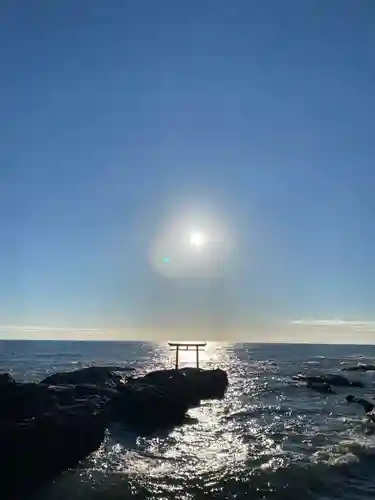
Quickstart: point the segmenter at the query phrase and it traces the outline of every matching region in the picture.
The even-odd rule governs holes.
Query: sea
[[[340,499],[361,500],[375,498],[375,427],[367,420],[361,407],[347,404],[345,397],[349,393],[374,400],[374,372],[352,374],[352,378],[362,380],[366,385],[365,389],[337,388],[337,395],[322,395],[293,380],[292,376],[298,373],[339,373],[343,367],[359,362],[372,363],[375,358],[375,346],[290,344],[228,344],[210,342],[201,356],[201,367],[206,368],[218,367],[227,370],[230,383],[225,400],[204,402],[200,407],[190,411],[188,423],[169,432],[162,432],[146,437],[134,434],[119,426],[109,429],[102,447],[88,458],[75,470],[66,472],[35,495],[29,495],[27,500],[81,500],[174,499],[178,500],[209,499]],[[37,381],[54,372],[71,370],[91,365],[118,365],[134,367],[140,373],[173,366],[174,358],[166,343],[121,342],[0,341],[0,371],[11,373],[18,380]],[[181,353],[181,366],[195,363],[194,352]],[[18,478],[22,482],[22,469]]]

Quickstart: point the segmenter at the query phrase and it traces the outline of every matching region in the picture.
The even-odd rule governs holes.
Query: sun
[[[191,232],[189,239],[190,245],[196,248],[202,247],[205,243],[206,239],[204,234],[200,232],[193,232],[192,234]]]

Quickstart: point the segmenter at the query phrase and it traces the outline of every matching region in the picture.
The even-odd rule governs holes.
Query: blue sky
[[[0,56],[1,90],[0,198],[0,315],[4,337],[19,336],[20,328],[39,325],[56,332],[90,328],[99,335],[138,338],[151,332],[175,337],[202,327],[210,337],[220,330],[243,335],[282,339],[284,325],[301,318],[367,321],[374,319],[375,173],[372,168],[375,149],[375,64],[374,1],[341,0],[262,0],[211,1],[135,0],[69,0],[50,2],[34,0],[6,1],[1,4]],[[157,274],[149,262],[156,241],[167,232],[171,246],[163,249],[177,260],[176,245],[183,231],[200,230],[209,238],[215,230],[229,250],[222,278],[201,289]],[[363,334],[365,341],[375,338],[372,330]],[[313,330],[298,335],[314,340]]]

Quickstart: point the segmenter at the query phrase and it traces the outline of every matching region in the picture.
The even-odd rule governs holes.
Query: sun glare
[[[205,242],[205,237],[203,233],[197,232],[193,232],[195,233],[191,233],[189,240],[191,246],[192,246],[197,248],[203,246]]]

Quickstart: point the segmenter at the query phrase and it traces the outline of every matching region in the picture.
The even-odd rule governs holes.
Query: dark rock
[[[192,389],[195,388],[201,399],[222,399],[225,395],[228,385],[228,377],[226,372],[220,369],[206,370],[191,368],[186,368],[181,370],[185,375],[190,384]]]
[[[364,384],[360,381],[356,381],[350,380],[345,378],[340,375],[332,374],[325,376],[326,382],[332,385],[347,387],[349,386],[361,388],[364,388]]]
[[[333,374],[323,375],[317,375],[313,376],[300,374],[296,374],[298,375],[292,377],[294,380],[307,381],[319,383],[326,383],[330,385],[337,386],[348,387],[350,386],[363,388],[364,384],[359,381],[352,381],[340,375]]]
[[[18,383],[6,374],[0,375],[0,482],[2,489],[10,492],[7,498],[11,498],[11,492],[18,493],[21,486],[27,489],[39,484],[64,470],[72,467],[98,448],[103,440],[105,429],[111,421],[120,421],[133,429],[148,433],[182,424],[185,420],[188,409],[199,404],[202,399],[223,397],[228,385],[227,374],[221,370],[203,370],[193,369],[156,371],[139,378],[133,378],[126,383],[123,378],[110,367],[91,367],[71,372],[54,374],[46,378],[40,383]]]
[[[100,413],[91,412],[84,405],[70,410],[67,408],[59,411],[58,415],[53,413],[41,415],[22,422],[16,422],[6,425],[2,423],[0,431],[1,446],[0,457],[0,474],[1,488],[9,494],[8,498],[26,491],[30,488],[34,488],[65,470],[74,467],[92,452],[99,448],[104,438],[105,426]]]
[[[89,407],[95,406],[96,409],[106,410],[108,403],[117,392],[110,389],[104,388],[97,388],[88,385],[76,386],[49,386],[41,384],[29,383],[16,383],[1,387],[0,394],[0,421],[20,421],[31,418],[37,417],[45,413],[58,412],[60,408],[71,407],[77,405],[85,405]]]
[[[358,371],[363,372],[371,371],[375,371],[375,365],[368,364],[364,364],[358,363],[358,364],[354,366],[346,367],[342,368],[342,371],[350,372],[354,372]]]
[[[183,400],[187,408],[191,408],[200,404],[202,398],[201,398],[199,393],[192,390],[191,381],[182,371],[176,370],[160,370],[148,374],[141,378],[133,380],[130,385],[136,390],[138,386],[142,390],[146,389],[151,392],[158,393],[177,401]]]
[[[47,389],[33,383],[14,383],[1,387],[0,394],[0,421],[8,420],[9,421],[19,421],[23,419],[31,418],[50,410],[57,402],[53,396]]]
[[[307,387],[323,394],[336,394],[335,392],[330,385],[326,382],[315,382],[308,380],[307,383]]]
[[[3,491],[8,491],[10,498],[24,490],[38,485],[64,470],[75,466],[88,455],[99,447],[103,439],[108,420],[107,404],[109,399],[89,388],[61,387],[57,388],[31,383],[12,383],[0,388],[0,481]]]
[[[2,385],[12,384],[16,383],[16,382],[10,374],[6,373],[2,373],[1,375],[0,373],[0,387],[4,386]]]
[[[186,418],[186,413],[188,409],[199,405],[202,399],[223,398],[228,384],[227,374],[221,370],[203,370],[186,368],[179,370],[161,370],[152,372],[142,377],[130,380],[127,385],[119,389],[119,395],[114,402],[114,418],[125,422],[133,427],[152,430],[159,428],[182,424]]]
[[[122,388],[112,402],[112,419],[123,423],[133,429],[143,433],[150,433],[162,428],[169,428],[183,423],[187,412],[190,407],[183,395],[178,395],[160,387],[140,382],[130,386]]]
[[[362,406],[366,413],[372,412],[374,409],[375,405],[367,400],[362,398],[358,398],[353,395],[348,395],[346,398],[347,402],[350,403],[356,403]]]
[[[190,406],[194,406],[199,405],[200,401],[204,399],[220,399],[224,397],[228,384],[228,378],[226,372],[220,369],[214,370],[205,370],[194,368],[186,368],[177,370],[163,370],[151,372],[140,379],[137,379],[131,383],[146,383],[160,387],[170,392],[182,395],[186,400]]]
[[[41,381],[41,384],[58,385],[66,385],[89,384],[97,386],[117,388],[116,387],[124,383],[124,379],[116,372],[132,371],[132,368],[123,368],[111,366],[105,366],[101,367],[93,366],[69,372],[57,373],[50,376]]]

